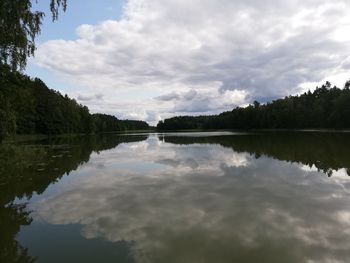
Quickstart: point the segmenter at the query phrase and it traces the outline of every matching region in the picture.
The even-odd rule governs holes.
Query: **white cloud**
[[[78,38],[74,41],[54,40],[41,44],[36,53],[36,63],[57,73],[80,87],[79,94],[90,97],[103,92],[105,105],[115,105],[111,107],[102,107],[94,100],[85,101],[93,110],[119,114],[132,115],[135,111],[134,104],[149,105],[136,114],[146,120],[148,111],[156,112],[162,118],[181,112],[191,114],[195,112],[206,114],[229,109],[236,105],[244,104],[255,99],[264,100],[299,92],[304,90],[306,83],[315,83],[332,76],[342,76],[342,81],[349,67],[350,41],[347,33],[350,26],[350,2],[346,0],[331,1],[321,0],[287,0],[283,1],[267,0],[263,1],[253,0],[195,0],[191,1],[179,0],[129,0],[125,7],[123,17],[117,21],[108,20],[96,25],[82,25],[77,30]],[[226,97],[237,96],[222,103]],[[178,98],[169,95],[183,94]],[[159,98],[163,98],[163,103],[159,103]],[[130,101],[125,109],[125,101]],[[79,93],[70,95],[77,97]]]
[[[84,101],[82,102],[86,101],[95,100],[93,99],[98,100],[104,99],[103,98],[104,95],[102,94],[96,94],[93,96],[88,96],[82,95],[78,95],[77,99],[80,101]]]

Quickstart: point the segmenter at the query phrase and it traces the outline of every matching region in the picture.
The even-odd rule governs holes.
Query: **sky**
[[[79,0],[69,0],[66,13],[61,12],[59,20],[52,24],[48,11],[44,22],[41,35],[37,40],[38,47],[34,58],[30,59],[26,72],[31,76],[41,78],[48,86],[74,98],[80,103],[88,106],[90,111],[111,114],[123,119],[142,119],[153,125],[160,120],[177,115],[206,115],[219,113],[240,106],[244,106],[256,100],[264,102],[289,95],[300,94],[321,84],[328,80],[341,88],[350,77],[350,0],[263,0]],[[49,0],[38,0],[33,9],[48,10]]]

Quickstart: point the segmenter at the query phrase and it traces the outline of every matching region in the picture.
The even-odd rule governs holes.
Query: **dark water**
[[[59,139],[28,141],[0,146],[0,262],[150,262],[185,263],[226,262],[313,263],[350,262],[350,133],[275,133],[233,134],[227,133],[186,133],[94,136]]]

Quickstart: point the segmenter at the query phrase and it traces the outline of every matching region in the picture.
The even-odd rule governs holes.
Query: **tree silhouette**
[[[25,75],[15,71],[11,71],[9,66],[5,65],[0,65],[0,140],[10,134],[32,134],[36,133],[43,134],[71,134],[73,133],[86,134],[106,132],[113,132],[130,130],[149,129],[147,122],[139,121],[120,120],[113,116],[101,114],[90,114],[87,107],[79,104],[75,100],[63,95],[57,91],[49,89],[44,82],[39,79],[31,79]]]
[[[213,116],[200,116],[198,117],[184,116],[175,117],[159,122],[157,126],[158,130],[174,130],[197,129],[325,129],[345,129],[350,128],[350,81],[348,81],[342,90],[336,87],[332,87],[330,82],[327,82],[313,92],[309,91],[299,96],[290,96],[263,104],[256,101],[251,105],[244,108],[238,107],[230,111]]]
[[[9,64],[13,70],[18,69],[23,69],[25,68],[28,57],[33,55],[36,48],[35,39],[40,32],[40,30],[45,13],[41,11],[32,11],[32,0],[0,0],[0,64]],[[66,10],[67,4],[67,0],[51,0],[50,7],[53,21],[57,20],[60,7],[64,10]]]

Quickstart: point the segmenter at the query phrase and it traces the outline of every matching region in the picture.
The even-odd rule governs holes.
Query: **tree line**
[[[197,129],[345,129],[350,128],[350,81],[347,81],[343,89],[334,86],[332,87],[330,82],[326,82],[322,87],[317,87],[313,92],[309,91],[297,96],[290,96],[263,104],[256,101],[252,104],[246,107],[237,107],[231,111],[224,112],[218,115],[204,116],[180,116],[167,119],[158,123],[157,130],[174,130]]]
[[[148,124],[142,121],[120,120],[113,116],[102,114],[90,114],[88,108],[78,103],[66,95],[62,95],[60,92],[49,89],[44,82],[37,78],[33,79],[19,72],[11,70],[9,66],[5,65],[0,65],[0,140],[7,135],[16,134],[55,134],[78,133],[91,134],[89,133],[111,132],[132,130],[145,129],[149,128]]]
[[[146,130],[150,128],[148,124],[146,122],[137,120],[120,120],[113,116],[105,114],[92,114],[95,126],[95,132],[100,133],[111,132],[120,131],[141,130]]]

